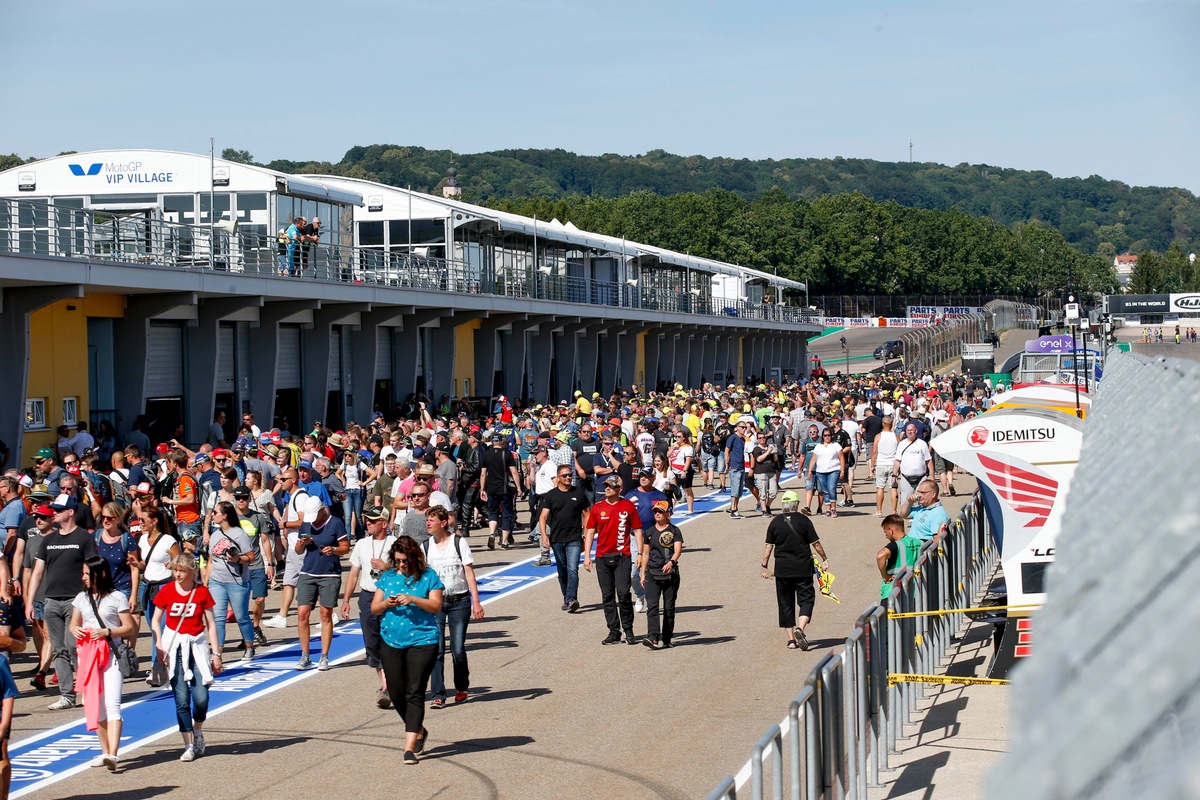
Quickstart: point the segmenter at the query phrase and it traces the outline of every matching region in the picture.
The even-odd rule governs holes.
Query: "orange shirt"
[[[193,476],[185,472],[179,474],[176,484],[176,499],[190,501],[175,506],[175,513],[177,522],[184,523],[192,523],[200,520],[200,509],[197,483]]]

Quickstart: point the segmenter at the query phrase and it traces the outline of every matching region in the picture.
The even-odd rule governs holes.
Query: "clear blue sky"
[[[1172,185],[1200,192],[1200,44],[1200,4],[1193,0],[963,0],[664,2],[517,0],[406,1],[150,3],[115,0],[102,4],[10,3],[0,33],[5,76],[0,85],[0,150],[28,156],[127,146],[206,152],[210,135],[218,146],[250,150],[259,161],[280,158],[338,161],[351,145],[389,143],[476,152],[494,149],[556,147],[584,154],[635,154],[658,148],[681,154],[759,158],[844,156],[906,161],[910,136],[917,161],[986,163],[1076,177],[1095,174],[1137,185]]]

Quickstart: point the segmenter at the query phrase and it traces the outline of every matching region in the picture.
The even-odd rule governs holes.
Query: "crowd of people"
[[[0,563],[0,651],[22,652],[27,625],[37,664],[28,680],[37,691],[57,691],[52,711],[83,706],[102,748],[93,765],[118,769],[125,657],[146,628],[154,655],[143,679],[173,690],[185,762],[203,755],[209,684],[225,667],[227,621],[237,623],[239,659],[250,662],[267,639],[262,628],[286,628],[295,604],[301,654],[295,668],[328,670],[333,627],[357,608],[369,666],[378,676],[378,706],[396,709],[406,728],[404,763],[418,763],[427,735],[425,708],[443,708],[450,696],[442,664],[449,649],[455,703],[471,697],[466,628],[484,617],[469,536],[488,549],[536,544],[538,567],[555,567],[565,614],[579,612],[579,565],[596,574],[607,633],[600,643],[672,648],[685,542],[678,522],[694,514],[697,486],[729,499],[729,519],[740,520],[753,509],[769,521],[761,574],[776,581],[779,623],[791,649],[808,649],[805,627],[812,618],[814,573],[829,566],[812,517],[852,507],[855,463],[867,463],[876,488],[876,512],[889,543],[877,557],[884,587],[948,518],[939,496],[955,493],[953,465],[931,455],[929,440],[989,407],[993,388],[988,380],[904,373],[830,378],[779,385],[760,383],[642,392],[635,386],[607,397],[580,392],[556,405],[520,406],[501,395],[486,414],[433,414],[421,397],[404,416],[333,430],[318,424],[306,433],[260,429],[246,413],[231,443],[219,423],[194,450],[173,437],[154,445],[136,428],[104,459],[77,434],[61,430],[58,446],[39,449],[26,469],[9,469],[0,480],[0,527],[6,557]],[[1,724],[10,726],[15,686],[7,659],[0,658],[0,680],[6,700]],[[280,590],[279,612],[266,618],[266,601],[271,590]],[[309,654],[309,631],[318,624],[320,653]],[[781,490],[785,472],[796,473],[798,488]],[[645,636],[634,633],[639,614],[646,614]]]

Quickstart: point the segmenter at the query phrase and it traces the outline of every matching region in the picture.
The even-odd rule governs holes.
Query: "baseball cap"
[[[38,461],[49,458],[54,458],[55,454],[54,450],[48,447],[43,447],[38,450],[33,457],[34,461]]]
[[[19,477],[19,485],[28,489],[32,489],[34,485],[33,480],[30,476],[23,474]]]
[[[78,507],[78,503],[75,497],[64,493],[57,496],[54,501],[48,507],[54,511],[72,510]]]
[[[555,438],[559,441],[565,443],[569,441],[569,434],[564,431],[558,434]]]
[[[658,513],[670,515],[671,511],[668,502],[661,500],[657,500],[652,503],[652,513]]]
[[[655,474],[653,468],[642,468],[638,473],[640,477],[653,477]]]
[[[437,476],[437,470],[432,466],[428,464],[423,464],[417,469],[416,474],[419,476]]]
[[[251,499],[251,494],[248,488],[243,486],[240,486],[233,489],[232,494],[235,499]]]
[[[131,494],[153,494],[153,489],[148,481],[143,481],[134,486],[130,486],[128,490]]]
[[[798,503],[800,498],[796,492],[791,490],[783,492],[780,499],[781,503]]]
[[[228,456],[228,451],[222,448],[218,448],[213,450],[211,455],[214,459],[219,458],[223,458]]]
[[[324,506],[320,498],[314,495],[310,495],[300,503],[297,509],[300,513],[303,521],[310,522],[315,520]]]
[[[313,466],[312,462],[308,460],[303,460],[298,463],[298,469],[312,470]]]
[[[199,465],[205,463],[207,463],[212,459],[206,454],[201,453],[196,455],[194,461],[194,465]]]
[[[608,486],[614,486],[619,488],[622,484],[621,478],[614,475],[606,479],[604,483]]]
[[[52,517],[54,512],[48,505],[43,504],[35,507],[32,513],[34,516],[47,517]]]
[[[81,468],[78,462],[73,462],[66,467],[68,473],[75,475],[81,475]]]
[[[387,520],[388,514],[386,510],[382,508],[370,507],[362,512],[363,518],[369,521]]]

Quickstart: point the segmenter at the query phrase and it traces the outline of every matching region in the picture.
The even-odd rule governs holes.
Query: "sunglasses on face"
[[[105,515],[101,515],[101,521],[115,521],[119,518],[113,516]]]
[[[412,492],[409,496],[416,498],[424,497],[428,496],[428,492]]]

